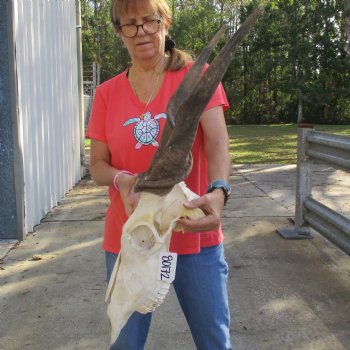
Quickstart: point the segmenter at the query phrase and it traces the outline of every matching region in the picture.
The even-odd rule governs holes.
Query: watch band
[[[225,197],[224,201],[224,205],[226,204],[229,197],[231,193],[231,187],[229,183],[223,180],[217,180],[209,184],[207,191],[207,193],[211,193],[212,192],[216,189],[220,189],[219,188],[223,191]]]

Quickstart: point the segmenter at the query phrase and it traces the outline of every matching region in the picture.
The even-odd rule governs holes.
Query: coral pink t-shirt
[[[169,100],[190,68],[190,65],[178,71],[166,71],[162,86],[157,94],[145,110],[146,104],[138,100],[131,87],[127,78],[126,71],[107,81],[97,87],[86,135],[87,137],[106,143],[111,153],[111,165],[117,169],[127,170],[133,173],[141,173],[146,171],[160,142],[162,130],[166,122],[166,108]],[[122,228],[127,218],[119,193],[114,187],[110,186],[109,191],[110,205],[107,209],[104,234],[103,249],[113,253],[119,253],[120,249]],[[199,253],[200,247],[216,245],[223,241],[223,234],[221,229],[199,233],[173,232],[169,251],[181,254]],[[193,162],[193,169],[185,182],[190,189],[199,195],[205,194],[208,186],[207,165],[202,128],[199,126],[192,150]],[[220,84],[205,110],[222,105],[225,111],[228,107],[228,102],[223,88]],[[145,120],[149,120],[145,123],[141,122]]]

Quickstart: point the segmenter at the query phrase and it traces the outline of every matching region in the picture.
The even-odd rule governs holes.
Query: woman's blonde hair
[[[111,19],[114,26],[117,27],[120,25],[120,18],[125,15],[129,13],[133,13],[137,14],[139,11],[152,9],[155,12],[159,13],[163,20],[166,25],[170,26],[171,22],[171,12],[168,4],[166,0],[112,0],[110,10]],[[169,59],[165,68],[165,70],[175,71],[180,69],[187,65],[192,59],[191,55],[186,52],[173,47],[167,52],[169,55]]]

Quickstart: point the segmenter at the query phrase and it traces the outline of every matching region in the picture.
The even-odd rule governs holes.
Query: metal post
[[[312,238],[309,225],[303,219],[305,211],[304,204],[305,200],[311,196],[311,164],[309,158],[306,153],[307,147],[307,138],[310,132],[313,131],[313,126],[309,124],[300,124],[298,127],[297,170],[296,189],[295,216],[295,225],[293,229],[285,228],[280,228],[276,231],[285,239],[307,239]]]
[[[92,91],[91,95],[93,96],[95,90],[97,85],[97,66],[96,62],[93,62],[93,67],[92,84]]]
[[[14,239],[23,240],[25,236],[24,209],[24,191],[23,158],[20,142],[20,133],[18,109],[18,93],[16,69],[15,46],[15,29],[14,24],[15,8],[16,4],[12,1],[0,2],[0,45],[2,49],[0,60],[0,109],[1,113],[0,122],[0,216],[0,239]]]
[[[76,0],[75,5],[76,3],[76,30],[77,52],[77,59],[78,81],[78,87],[79,107],[80,143],[80,154],[81,164],[84,166],[85,162],[85,121],[83,95],[83,75],[82,52],[82,40],[81,33],[82,29],[81,20],[81,4],[80,0]],[[82,175],[84,175],[85,166],[82,170]]]
[[[100,85],[101,81],[101,76],[100,78],[101,72],[101,65],[99,64],[97,64],[97,75],[96,82],[97,86]]]

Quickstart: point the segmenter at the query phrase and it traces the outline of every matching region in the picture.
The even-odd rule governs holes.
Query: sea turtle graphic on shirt
[[[156,139],[159,133],[160,128],[159,124],[158,119],[163,118],[167,118],[167,115],[165,113],[161,113],[152,118],[152,114],[150,112],[146,112],[139,117],[130,118],[122,125],[125,126],[135,123],[137,124],[134,127],[133,132],[134,136],[138,143],[135,145],[135,149],[140,149],[144,145],[148,145],[152,144],[154,146],[158,148],[159,144]]]

